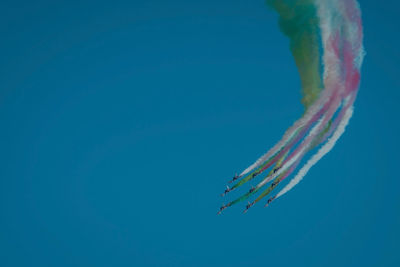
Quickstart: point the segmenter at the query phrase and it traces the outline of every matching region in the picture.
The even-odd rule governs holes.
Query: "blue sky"
[[[302,111],[299,78],[288,48],[288,40],[279,32],[276,14],[265,6],[264,1],[233,0],[177,1],[146,0],[141,1],[3,1],[0,5],[1,56],[0,65],[0,198],[0,266],[323,266],[399,266],[398,241],[400,237],[400,180],[397,172],[399,143],[399,41],[398,1],[390,0],[383,5],[371,0],[360,0],[364,20],[366,56],[362,74],[362,82],[353,117],[347,131],[331,152],[316,165],[296,188],[265,210],[260,204],[243,216],[243,204],[229,210],[222,216],[215,215],[223,200],[219,195],[233,174],[242,170],[274,144]]]

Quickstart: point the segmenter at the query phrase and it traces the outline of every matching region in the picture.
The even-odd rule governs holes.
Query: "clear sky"
[[[398,174],[400,74],[399,1],[389,0],[379,3],[374,0],[360,0],[364,20],[366,56],[362,73],[362,82],[353,117],[347,130],[334,149],[316,165],[296,188],[267,208],[257,205],[243,216],[243,204],[229,209],[221,216],[215,215],[223,199],[219,196],[234,173],[241,171],[272,146],[302,112],[299,77],[288,48],[288,40],[279,32],[276,14],[261,0],[250,0],[42,1],[3,1],[0,5],[0,123],[0,266],[86,266],[400,266],[399,241],[400,235],[400,178]]]

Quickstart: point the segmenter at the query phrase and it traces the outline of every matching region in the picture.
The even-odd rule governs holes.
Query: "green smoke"
[[[267,0],[267,4],[276,10],[280,16],[279,23],[282,32],[290,38],[290,48],[295,60],[299,72],[302,85],[303,96],[302,101],[306,109],[318,98],[319,94],[322,89],[320,53],[319,48],[320,39],[318,27],[319,21],[315,5],[315,0]]]

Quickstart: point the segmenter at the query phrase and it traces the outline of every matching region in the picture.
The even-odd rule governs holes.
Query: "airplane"
[[[220,208],[220,209],[217,214],[220,215],[224,209],[228,208],[227,207],[224,203]]]
[[[268,198],[267,205],[266,203],[264,207],[266,207],[276,198],[270,198],[269,200]]]
[[[249,193],[252,193],[255,189],[255,187],[253,185],[249,191]]]
[[[235,181],[241,177],[236,173],[235,175],[229,183],[231,183]]]
[[[248,202],[248,205],[247,203],[246,208],[243,213],[246,213],[250,207],[254,204],[254,202],[252,203]]]
[[[226,196],[224,195],[231,191],[231,189],[229,187],[228,185],[224,192],[224,193],[220,195],[222,196]]]

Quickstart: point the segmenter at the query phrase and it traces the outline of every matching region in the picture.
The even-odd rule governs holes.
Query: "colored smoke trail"
[[[344,117],[337,128],[335,132],[329,141],[321,147],[319,151],[303,166],[295,177],[278,193],[274,199],[279,197],[285,194],[301,181],[313,165],[314,165],[326,154],[332,149],[336,142],[344,132],[347,125],[353,113],[353,107],[350,107],[346,112]]]
[[[227,188],[225,194],[243,185],[270,168],[269,173],[256,186],[240,197],[221,207],[220,212],[226,208],[251,197],[270,182],[273,181],[268,188],[251,203],[247,206],[246,210],[271,192],[280,183],[293,173],[306,155],[316,147],[322,146],[300,170],[294,178],[274,197],[269,199],[268,203],[286,193],[302,180],[312,166],[316,164],[324,155],[330,151],[343,133],[353,113],[353,106],[360,83],[360,70],[365,52],[362,43],[363,35],[360,9],[356,0],[267,0],[268,4],[279,13],[279,25],[283,33],[289,38],[290,48],[300,75],[303,95],[302,102],[306,108],[302,117],[293,124],[285,133],[282,138],[275,146],[239,175],[234,177],[233,181],[240,180],[231,188]]]

